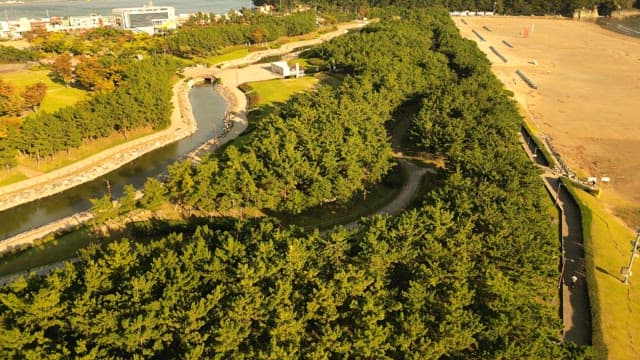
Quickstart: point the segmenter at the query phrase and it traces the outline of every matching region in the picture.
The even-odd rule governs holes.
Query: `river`
[[[3,4],[4,0],[0,0],[0,20],[16,20],[23,17],[28,18],[37,18],[75,16],[87,16],[93,12],[104,16],[112,14],[112,9],[126,7],[138,7],[149,4],[149,0],[22,0],[23,3],[9,4]],[[157,0],[152,3],[159,6],[171,6],[175,8],[176,14],[186,14],[200,12],[222,14],[232,9],[237,10],[243,7],[249,8],[253,6],[250,0]]]
[[[194,86],[190,91],[189,96],[194,117],[198,125],[198,130],[192,136],[153,151],[98,179],[78,186],[58,194],[0,212],[0,240],[71,215],[78,212],[88,210],[91,206],[89,199],[102,197],[107,191],[107,180],[110,186],[114,198],[121,197],[125,184],[131,184],[139,189],[148,177],[154,177],[164,172],[169,165],[213,137],[222,133],[223,129],[223,118],[226,105],[223,98],[213,90],[211,85]]]

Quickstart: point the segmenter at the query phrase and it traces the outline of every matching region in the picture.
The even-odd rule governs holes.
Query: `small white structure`
[[[603,183],[608,183],[610,182],[610,178],[608,177],[601,177],[600,181]]]
[[[597,177],[588,177],[587,181],[592,184],[596,184],[597,182]]]
[[[2,39],[6,39],[11,37],[11,30],[8,22],[6,21],[0,21],[0,38]]]
[[[288,64],[286,61],[277,61],[279,62],[275,62],[271,63],[271,71],[284,77],[287,77],[292,75]]]

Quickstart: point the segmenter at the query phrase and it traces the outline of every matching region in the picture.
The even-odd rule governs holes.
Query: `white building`
[[[15,21],[9,21],[9,25],[12,35],[12,36],[19,37],[24,33],[32,30],[30,20],[26,18],[20,18],[19,20]]]
[[[68,19],[70,27],[75,28],[85,29],[101,27],[102,25],[102,17],[97,14],[91,14],[88,16],[70,16]]]
[[[11,37],[11,30],[8,22],[6,21],[0,21],[0,39],[6,39]]]
[[[133,8],[118,8],[111,10],[114,17],[115,25],[124,29],[127,29],[143,31],[151,34],[163,30],[176,28],[176,19],[174,7],[166,6],[155,6],[150,5],[146,6]]]
[[[288,76],[292,75],[288,64],[286,61],[277,61],[279,62],[275,62],[271,63],[271,71],[284,77],[288,77]]]

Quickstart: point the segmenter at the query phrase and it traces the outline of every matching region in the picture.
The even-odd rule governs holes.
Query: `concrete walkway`
[[[537,164],[544,172],[542,179],[545,186],[560,212],[560,225],[562,252],[561,271],[559,282],[559,288],[562,304],[563,335],[565,341],[570,341],[579,345],[592,345],[592,334],[590,304],[586,279],[581,214],[577,204],[569,192],[560,182],[558,174],[547,167]],[[532,142],[526,142],[521,137],[521,142],[525,151],[533,163],[537,163],[538,159],[532,155],[537,152]],[[574,283],[572,279],[575,275],[578,280]]]
[[[557,190],[557,202],[562,211],[562,240],[564,257],[563,262],[562,283],[563,325],[565,341],[570,341],[579,345],[591,345],[591,338],[592,334],[590,305],[586,279],[581,214],[578,206],[569,192],[564,186],[560,186],[559,179],[555,177],[546,176],[545,180],[549,185]],[[574,285],[572,280],[573,276],[578,277]]]

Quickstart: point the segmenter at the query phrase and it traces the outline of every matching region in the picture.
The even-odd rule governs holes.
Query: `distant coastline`
[[[15,20],[22,18],[39,19],[53,17],[87,16],[93,13],[104,15],[111,15],[112,9],[126,7],[139,7],[148,4],[149,0],[103,0],[99,1],[47,0],[0,0],[0,21]],[[176,10],[176,14],[190,14],[199,12],[223,14],[233,10],[238,10],[244,7],[250,8],[252,4],[250,0],[154,0],[153,4],[159,6],[173,6]]]

